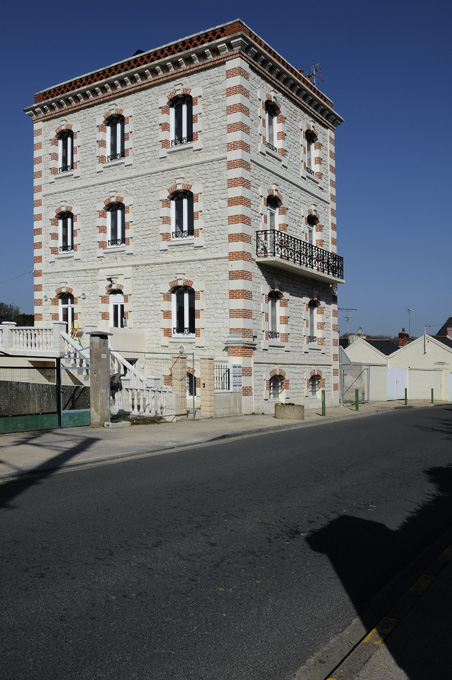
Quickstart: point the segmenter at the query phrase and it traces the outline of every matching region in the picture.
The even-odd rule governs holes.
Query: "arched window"
[[[59,298],[59,320],[66,323],[66,332],[68,333],[70,330],[74,321],[74,299],[73,295],[68,293],[63,293]]]
[[[278,144],[277,141],[277,122],[278,110],[273,102],[267,101],[265,104],[266,137],[266,146],[272,150],[276,152]]]
[[[317,315],[316,310],[319,304],[317,300],[311,300],[308,304],[308,343],[317,343],[316,328],[316,317]]]
[[[313,215],[308,215],[307,220],[307,240],[309,244],[314,245],[315,245],[315,225],[319,223],[319,221],[317,217]]]
[[[125,208],[123,203],[111,203],[107,209],[107,227],[108,247],[125,245]]]
[[[188,191],[181,191],[174,194],[171,200],[172,239],[189,238],[194,236],[193,194]]]
[[[280,399],[282,391],[282,379],[280,375],[275,375],[270,378],[269,385],[269,399]]]
[[[306,162],[306,168],[309,173],[313,175],[315,174],[314,166],[315,160],[314,161],[315,156],[314,152],[315,148],[315,143],[317,140],[317,136],[314,131],[310,130],[306,130],[306,149],[307,153]]]
[[[195,291],[191,288],[183,286],[173,290],[172,295],[172,322],[173,327],[172,336],[195,336]]]
[[[125,325],[124,308],[124,296],[122,292],[118,290],[115,290],[110,293],[110,326],[114,328],[123,328],[126,324]]]
[[[62,173],[73,170],[73,134],[71,130],[65,130],[58,135],[58,172]]]
[[[269,339],[278,339],[280,335],[280,327],[279,311],[280,305],[279,301],[280,299],[278,293],[274,291],[271,291],[268,296],[268,335]]]
[[[320,379],[321,379],[319,375],[313,375],[309,380],[309,392],[310,396],[317,396],[320,385]]]
[[[268,196],[267,201],[267,229],[272,230],[278,230],[278,223],[279,203],[278,199],[273,196]]]
[[[192,97],[189,95],[175,97],[170,106],[170,130],[171,146],[175,146],[187,143],[193,141],[193,108]]]
[[[59,252],[73,252],[73,214],[69,212],[63,212],[58,214],[58,232],[59,248]]]
[[[106,126],[107,163],[108,162],[124,158],[125,154],[124,147],[124,131],[125,123],[123,115],[116,115],[109,118]]]

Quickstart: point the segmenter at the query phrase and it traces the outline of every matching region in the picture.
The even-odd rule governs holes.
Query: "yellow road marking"
[[[399,619],[384,617],[379,623],[364,639],[363,642],[369,642],[375,645],[381,645],[384,640],[398,623]]]
[[[434,580],[433,576],[423,574],[418,580],[417,580],[409,590],[409,592],[419,595],[422,595],[429,586]]]

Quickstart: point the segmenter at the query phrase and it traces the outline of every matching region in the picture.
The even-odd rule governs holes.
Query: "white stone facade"
[[[280,376],[282,393],[277,398],[316,407],[323,387],[329,404],[338,403],[338,338],[336,284],[342,281],[342,269],[327,270],[325,262],[337,252],[334,143],[335,129],[342,122],[329,100],[240,21],[235,21],[37,94],[27,112],[34,122],[34,173],[35,325],[45,326],[59,319],[61,294],[73,295],[75,323],[83,330],[87,325],[111,330],[119,349],[174,352],[182,343],[188,352],[194,352],[197,365],[202,356],[242,364],[242,412],[271,412],[276,396],[269,383],[274,376]],[[185,338],[174,332],[174,290],[194,290],[194,328]],[[173,145],[172,103],[187,96],[191,106],[191,136]],[[174,238],[174,196],[190,195],[193,207],[192,225],[182,238]],[[58,136],[70,129],[73,135],[73,168],[59,174]],[[258,232],[270,233],[270,206],[275,212],[278,252],[257,256]],[[123,121],[123,147],[118,159],[108,160],[109,121],[116,117]],[[126,328],[111,328],[111,292],[123,293]],[[73,241],[70,247],[61,246],[61,216],[73,215]],[[274,146],[266,143],[266,106],[274,113]],[[300,243],[318,258],[303,264],[292,260]],[[277,330],[269,328],[269,296],[277,298]],[[122,232],[112,230],[113,211],[123,216]],[[317,392],[311,395],[310,377],[318,375]]]

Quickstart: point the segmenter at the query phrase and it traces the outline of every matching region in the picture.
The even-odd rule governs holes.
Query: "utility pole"
[[[347,323],[347,338],[349,335],[349,327],[350,315],[349,313],[353,311],[357,311],[357,309],[355,308],[338,308],[339,311],[344,311],[345,313],[344,318],[346,319]]]

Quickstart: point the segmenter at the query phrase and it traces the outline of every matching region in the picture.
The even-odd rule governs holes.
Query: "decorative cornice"
[[[258,66],[260,72],[265,71],[300,101],[310,110],[326,120],[332,128],[344,121],[333,109],[333,103],[303,75],[251,30],[240,19],[233,21],[133,57],[35,94],[35,104],[23,110],[35,121],[52,118],[79,108],[94,105],[96,101],[108,99],[156,84],[162,79],[175,78],[182,74],[210,67],[231,58],[240,51],[252,65]]]

